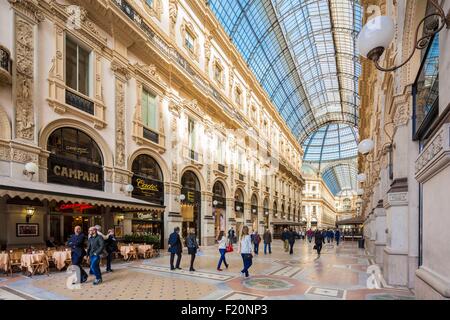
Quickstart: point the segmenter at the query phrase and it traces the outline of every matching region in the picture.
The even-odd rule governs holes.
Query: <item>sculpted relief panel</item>
[[[16,137],[19,138],[29,140],[34,140],[34,126],[35,128],[33,101],[33,89],[34,85],[33,80],[33,72],[34,66],[33,62],[34,56],[34,45],[33,47],[34,38],[33,25],[21,18],[17,16],[16,25],[16,70],[17,74],[16,81],[16,88],[15,92],[16,98]]]

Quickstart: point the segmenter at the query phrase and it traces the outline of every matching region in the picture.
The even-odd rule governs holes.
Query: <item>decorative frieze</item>
[[[16,137],[19,138],[29,140],[34,140],[34,130],[35,126],[33,100],[34,82],[33,78],[34,74],[34,26],[23,18],[17,16],[16,21],[16,88],[15,92],[16,100],[16,120]]]
[[[116,165],[122,167],[125,165],[125,117],[124,113],[125,105],[125,99],[124,84],[121,80],[117,79],[116,80],[115,92],[116,122]]]
[[[437,173],[450,163],[450,123],[445,123],[428,143],[417,159],[415,165],[416,178],[419,182],[423,182]]]

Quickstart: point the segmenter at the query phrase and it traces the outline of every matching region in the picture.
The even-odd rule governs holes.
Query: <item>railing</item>
[[[90,100],[89,100],[74,92],[66,88],[65,93],[65,103],[74,107],[90,114],[94,115],[94,103]]]
[[[145,127],[143,127],[143,136],[144,138],[149,140],[157,144],[159,144],[159,134],[154,132],[151,130]]]

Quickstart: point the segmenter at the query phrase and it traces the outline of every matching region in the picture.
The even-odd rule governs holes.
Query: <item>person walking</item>
[[[105,247],[107,254],[107,261],[106,272],[114,272],[111,268],[112,257],[113,253],[118,251],[117,242],[116,238],[115,237],[113,228],[108,230],[107,238],[105,241]]]
[[[324,245],[326,242],[326,236],[327,234],[325,229],[323,229],[321,233],[322,235],[322,239]]]
[[[270,255],[272,253],[271,251],[272,235],[269,229],[266,228],[266,229],[263,235],[264,247],[264,254],[268,253],[267,252],[267,247]]]
[[[228,238],[231,242],[232,243],[236,243],[235,234],[235,229],[234,231],[233,227],[231,227],[228,232]]]
[[[289,230],[287,234],[287,238],[289,243],[289,254],[292,255],[293,253],[293,248],[295,241],[296,235],[295,237],[295,232],[293,230]]]
[[[85,235],[83,234],[80,226],[75,226],[74,230],[74,234],[70,237],[68,241],[68,245],[71,249],[71,257],[72,265],[77,266],[80,271],[80,277],[79,281],[82,283],[87,282],[88,276],[82,266],[83,259],[86,255],[85,246],[84,241],[85,243]]]
[[[195,233],[195,229],[191,228],[187,237],[186,238],[186,245],[188,249],[188,254],[191,255],[190,266],[190,267],[189,271],[193,272],[196,271],[193,266],[197,252],[199,248],[199,247]]]
[[[227,240],[224,234],[224,231],[220,231],[220,232],[217,238],[218,244],[219,245],[218,247],[220,255],[219,262],[218,261],[217,271],[222,271],[221,267],[222,263],[223,262],[226,268],[228,268],[228,264],[226,261],[225,254],[226,256],[226,251],[227,243],[229,242],[231,245],[231,239],[229,238],[227,242]]]
[[[102,282],[102,277],[100,267],[100,256],[103,252],[105,246],[103,237],[98,234],[96,227],[90,227],[89,230],[89,236],[87,253],[90,259],[90,268],[94,275],[96,279],[92,284],[97,285]]]
[[[261,241],[261,238],[258,232],[256,231],[255,230],[253,237],[254,251],[255,255],[258,255],[259,249],[259,245]]]
[[[324,240],[323,235],[323,233],[318,230],[315,233],[314,238],[315,236],[315,244],[314,249],[316,249],[318,254],[318,257],[320,257],[322,246]]]
[[[336,245],[339,246],[339,245],[341,234],[339,230],[340,229],[336,229],[335,233],[334,234],[336,242]]]
[[[248,226],[244,226],[242,229],[239,246],[238,253],[240,253],[243,260],[243,268],[241,271],[241,275],[245,275],[245,277],[249,277],[249,273],[248,271],[252,264],[252,247],[251,238],[249,234],[249,230]]]
[[[308,229],[307,234],[306,232],[309,243],[313,242],[312,241],[313,236],[314,234],[312,230],[310,229]]]
[[[289,246],[289,244],[287,236],[288,235],[287,228],[284,228],[282,233],[281,236],[281,240],[282,240],[284,244],[284,248],[285,252],[288,252]]]
[[[180,235],[179,236],[180,228],[175,226],[174,231],[174,232],[170,234],[168,242],[169,247],[168,250],[171,254],[170,259],[170,266],[171,270],[180,269],[180,265],[182,254],[182,245]],[[174,258],[177,254],[177,258],[176,267],[174,267]]]

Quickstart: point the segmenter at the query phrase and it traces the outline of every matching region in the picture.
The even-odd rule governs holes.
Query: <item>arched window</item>
[[[85,133],[77,129],[68,127],[55,129],[49,137],[47,143],[47,149],[50,153],[48,160],[47,182],[92,189],[103,190],[104,185],[103,176],[103,158],[100,149],[95,141]]]
[[[182,186],[187,189],[196,190],[194,191],[199,191],[201,190],[200,183],[196,175],[191,171],[186,171],[183,175],[181,181]]]
[[[101,166],[103,163],[102,154],[96,142],[89,136],[82,131],[74,128],[65,127],[53,131],[48,140],[47,149],[51,154],[73,160],[84,162]]]
[[[141,154],[133,161],[132,166],[133,175],[132,182],[134,189],[132,193],[133,197],[163,205],[164,203],[164,193],[163,174],[159,165],[155,159],[150,156],[145,154]]]
[[[216,181],[213,187],[213,192],[214,196],[216,196],[224,198],[226,197],[225,190],[224,186],[223,185],[220,181]]]

